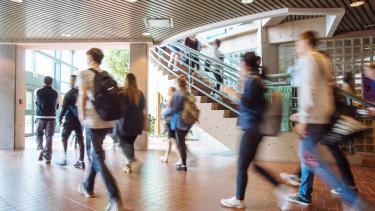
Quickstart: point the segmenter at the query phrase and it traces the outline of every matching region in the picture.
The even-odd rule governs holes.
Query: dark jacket
[[[56,90],[49,86],[44,86],[44,87],[37,90],[36,93],[36,98],[35,102],[36,106],[36,110],[37,118],[40,119],[55,119],[56,115],[56,111],[58,108],[58,93]]]
[[[185,46],[189,47],[197,51],[200,51],[201,50],[201,46],[200,42],[196,39],[197,40],[193,40],[188,37],[185,40]]]
[[[241,96],[240,109],[241,116],[240,117],[240,124],[242,129],[245,130],[253,129],[258,127],[262,119],[266,104],[266,100],[264,96],[266,90],[262,83],[259,79],[254,77],[260,77],[258,76],[250,75],[246,80],[244,86],[244,90]]]
[[[77,105],[76,107],[79,92],[78,88],[72,88],[66,93],[63,101],[62,108],[59,118],[60,122],[62,122],[62,120],[65,116],[65,122],[69,123],[70,122],[78,120],[78,112]]]
[[[116,121],[115,127],[115,131],[114,131],[117,136],[135,136],[141,134],[144,127],[144,123],[145,119],[144,120],[145,99],[143,94],[141,91],[141,97],[138,105],[133,105],[127,95],[123,95],[122,100],[122,118]]]

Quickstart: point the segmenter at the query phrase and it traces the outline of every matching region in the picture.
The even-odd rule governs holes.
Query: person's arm
[[[65,96],[63,100],[62,109],[59,116],[59,122],[61,125],[62,121],[62,120],[66,113],[68,109],[67,110],[68,106],[67,104],[69,103],[67,102],[69,91],[66,96]]]
[[[257,80],[253,78],[249,78],[245,81],[244,90],[241,96],[241,100],[242,104],[243,104],[247,107],[251,107],[254,101],[254,95],[257,90],[256,89],[256,83],[258,82],[254,80]]]

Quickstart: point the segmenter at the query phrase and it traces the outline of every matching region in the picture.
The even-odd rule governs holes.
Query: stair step
[[[229,109],[225,106],[219,103],[215,102],[213,102],[211,106],[211,110],[226,110]],[[228,104],[230,107],[238,109],[239,106],[236,104]]]
[[[239,116],[234,112],[230,110],[224,110],[224,118],[235,118]]]

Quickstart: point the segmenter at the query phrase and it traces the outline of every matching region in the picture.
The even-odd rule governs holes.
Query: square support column
[[[262,65],[264,65],[267,69],[268,70],[267,74],[271,74],[278,73],[278,49],[276,45],[273,45],[269,43],[268,39],[267,28],[263,27],[262,20],[260,20],[259,22],[258,20],[257,41],[257,54],[262,57]]]
[[[147,98],[148,80],[148,48],[147,44],[143,43],[136,43],[134,44],[130,44],[130,72],[132,73],[136,76],[139,89],[143,92],[146,99],[146,111],[148,102]],[[138,136],[138,137],[135,143],[135,148],[136,150],[145,151],[147,150],[147,143],[148,137],[147,139],[148,134],[144,131],[143,134]]]
[[[7,45],[3,44],[5,45],[0,45],[0,96],[1,100],[0,107],[0,135],[1,133],[0,142],[0,149],[6,149],[11,150],[15,148],[15,104],[16,100],[15,96],[16,90],[16,45]]]

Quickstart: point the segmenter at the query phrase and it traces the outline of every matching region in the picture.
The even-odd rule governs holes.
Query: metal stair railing
[[[176,69],[180,72],[187,76],[189,86],[200,92],[215,102],[218,103],[236,114],[239,115],[240,113],[237,108],[233,106],[228,104],[222,100],[223,99],[228,99],[234,103],[235,104],[239,104],[238,100],[233,98],[229,96],[225,93],[221,91],[215,89],[209,84],[197,77],[189,70],[193,69],[189,66],[187,67],[188,71],[182,69],[177,66]],[[156,49],[152,49],[150,54],[152,59],[160,66],[171,74],[177,77],[179,76],[178,72],[175,71],[166,66],[162,61],[166,62],[166,63],[170,62],[165,58],[164,57],[164,55],[168,55],[171,56],[170,54],[159,47],[156,47]],[[218,98],[213,96],[209,93],[197,86],[194,82],[197,82],[205,87],[210,90],[215,91],[218,93],[222,99],[219,99]],[[157,52],[162,52],[163,56],[162,56]]]

